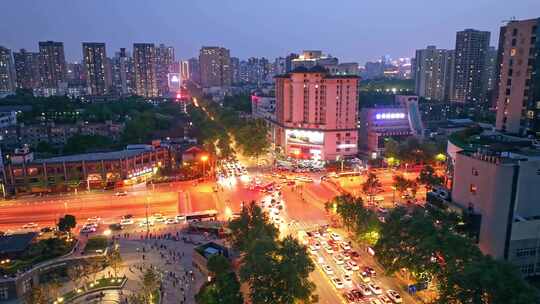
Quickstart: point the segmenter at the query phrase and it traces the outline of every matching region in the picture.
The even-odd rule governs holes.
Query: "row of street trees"
[[[316,268],[309,257],[305,246],[301,245],[294,237],[288,236],[283,239],[278,239],[278,229],[270,223],[267,216],[258,205],[253,202],[243,208],[240,217],[232,221],[229,226],[231,233],[230,241],[234,249],[241,253],[240,262],[240,281],[249,285],[251,302],[255,304],[272,303],[276,304],[313,303],[318,302],[318,297],[314,294],[315,286],[309,279],[309,274]]]
[[[538,296],[538,292],[523,280],[515,267],[505,262],[497,261],[490,257],[483,255],[471,239],[456,233],[457,216],[430,211],[417,207],[411,213],[402,208],[397,208],[391,212],[382,226],[379,239],[375,246],[378,260],[390,274],[405,268],[418,280],[430,281],[437,287],[438,295],[437,303],[536,303]]]
[[[437,303],[506,303],[515,304],[536,303],[538,296],[537,291],[526,283],[514,267],[506,262],[497,261],[488,256],[483,255],[471,239],[457,233],[457,226],[460,221],[458,215],[439,212],[418,207],[409,210],[399,207],[390,211],[384,222],[379,222],[374,212],[366,208],[361,199],[346,195],[337,197],[327,203],[326,207],[340,216],[344,226],[360,240],[374,246],[377,258],[389,275],[404,270],[414,279],[418,281],[430,282],[438,291]]]
[[[267,136],[268,132],[268,128],[263,120],[243,117],[232,101],[224,104],[224,106],[214,103],[207,103],[201,100],[200,104],[205,107],[208,114],[198,107],[190,107],[189,114],[195,126],[197,126],[197,136],[205,145],[205,149],[223,158],[230,156],[235,152],[232,149],[232,140],[231,136],[234,137],[236,147],[240,149],[245,156],[257,158],[266,153],[270,146]],[[230,100],[236,97],[228,97]]]
[[[390,138],[386,140],[384,147],[384,155],[387,161],[390,166],[397,166],[402,163],[415,164],[429,164],[434,163],[437,159],[437,155],[444,152],[444,147],[439,146],[435,143],[427,141],[421,142],[417,139],[413,137],[403,142],[399,142]]]

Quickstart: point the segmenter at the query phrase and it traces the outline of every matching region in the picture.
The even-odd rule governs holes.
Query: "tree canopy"
[[[256,304],[263,303],[289,304],[298,303],[315,303],[318,298],[314,295],[315,285],[309,279],[309,275],[314,269],[314,265],[307,253],[306,247],[302,245],[295,239],[289,236],[281,240],[277,238],[278,234],[277,228],[270,223],[266,215],[259,206],[253,202],[243,208],[240,217],[232,221],[229,226],[232,232],[230,240],[233,246],[242,253],[242,258],[240,270],[240,280],[249,284],[251,301]]]

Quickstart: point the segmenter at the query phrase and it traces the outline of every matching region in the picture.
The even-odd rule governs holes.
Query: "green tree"
[[[64,232],[70,233],[71,229],[75,228],[76,226],[76,219],[74,215],[66,214],[65,216],[60,218],[58,222],[58,230]]]
[[[256,240],[261,237],[267,237],[273,241],[278,235],[278,231],[276,227],[270,223],[267,214],[253,201],[248,205],[244,205],[241,211],[240,217],[231,221],[229,224],[229,229],[231,230],[230,241],[235,249],[243,252],[247,252],[255,241]]]
[[[32,287],[32,289],[26,295],[24,299],[24,303],[27,304],[47,304],[50,302],[51,298],[45,285],[39,285]]]
[[[146,303],[153,303],[153,299],[154,295],[161,283],[158,274],[151,268],[147,268],[142,276],[141,283],[141,293]]]
[[[379,192],[382,186],[378,178],[374,173],[370,172],[368,175],[367,179],[362,185],[362,190],[368,197],[371,200],[375,194],[376,195]]]
[[[243,297],[240,291],[240,284],[234,272],[232,272],[230,263],[228,259],[221,255],[212,255],[208,261],[208,270],[214,274],[214,279],[203,286],[195,297],[197,304],[204,304],[219,303],[230,304],[243,304]]]
[[[112,140],[108,137],[103,136],[99,135],[76,135],[69,138],[64,146],[63,151],[66,154],[74,154],[83,153],[105,149],[110,149],[113,145]]]
[[[297,303],[310,303],[315,302],[317,297],[313,294],[315,287],[308,277],[315,267],[309,258],[305,247],[299,244],[295,239],[288,237],[281,241],[277,239],[277,228],[269,222],[266,214],[262,212],[261,208],[253,202],[248,206],[244,206],[240,217],[230,222],[229,227],[232,231],[230,240],[234,247],[241,252],[243,257],[240,269],[240,280],[249,284],[251,301],[255,304],[266,303],[288,304]]]
[[[395,140],[391,138],[389,138],[385,140],[384,147],[384,156],[387,158],[399,158],[400,156],[400,147],[399,143]]]
[[[431,189],[436,186],[442,185],[443,181],[443,177],[437,176],[433,167],[429,165],[425,165],[420,172],[418,177],[417,179],[418,183],[423,184],[426,188],[427,189]]]
[[[346,229],[352,232],[355,237],[370,244],[374,244],[376,242],[380,228],[380,222],[377,217],[377,214],[372,210],[365,207],[361,198],[355,198],[350,195],[341,195],[326,203],[326,208],[335,208],[335,212],[339,215]]]
[[[118,248],[114,248],[108,252],[106,259],[107,263],[111,268],[113,271],[115,277],[118,277],[119,270],[121,269],[123,265],[123,261],[122,257]]]
[[[214,274],[214,276],[216,276],[227,273],[231,271],[231,266],[229,261],[225,256],[218,254],[214,255],[213,255],[208,259],[207,264],[207,266],[208,270]]]

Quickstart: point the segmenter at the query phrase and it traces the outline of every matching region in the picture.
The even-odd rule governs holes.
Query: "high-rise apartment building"
[[[486,97],[485,86],[483,82],[485,78],[484,74],[486,70],[486,56],[489,49],[490,37],[490,32],[486,31],[480,31],[472,29],[465,29],[467,30],[457,32],[454,57],[453,88],[451,100],[459,102],[471,103],[477,105],[487,102]]]
[[[108,63],[107,60],[105,43],[85,42],[82,45],[84,66],[85,68],[88,91],[89,95],[103,95],[107,93],[109,89],[108,82],[107,67]]]
[[[156,49],[154,44],[144,43],[135,43],[133,49],[133,56],[135,75],[135,86],[137,95],[145,97],[155,97],[159,96],[158,92],[156,70]]]
[[[122,95],[129,95],[134,93],[133,84],[133,61],[129,54],[125,48],[120,48],[119,52],[116,52],[115,56],[111,59],[111,68],[112,90],[115,94]]]
[[[285,72],[287,73],[293,70],[293,60],[298,58],[299,56],[298,54],[294,53],[290,53],[285,59]]]
[[[275,80],[276,98],[276,116],[274,126],[274,143],[282,149],[284,153],[295,158],[329,160],[340,158],[352,157],[357,154],[358,131],[357,127],[358,109],[358,87],[359,77],[355,75],[332,75],[324,68],[317,66],[311,69],[300,67],[285,75],[276,76]]]
[[[540,136],[540,18],[527,20],[512,21],[501,28],[499,40],[498,69],[498,78],[496,91],[497,101],[497,109],[496,128],[501,131],[516,134]]]
[[[196,58],[191,58],[188,60],[189,66],[189,75],[190,75],[189,79],[194,82],[200,84],[201,82],[201,74],[199,60]]]
[[[274,76],[277,75],[281,75],[286,73],[287,72],[286,67],[287,63],[286,58],[282,57],[279,57],[275,59],[273,66],[273,71],[272,71]]]
[[[164,44],[160,44],[156,49],[156,72],[158,91],[158,96],[167,96],[169,93],[169,88],[168,83],[169,75],[167,75],[173,71],[171,69],[175,61],[175,57],[174,48],[171,46],[165,46]]]
[[[240,59],[236,57],[231,57],[231,80],[233,84],[238,84],[240,81]]]
[[[486,58],[484,78],[483,83],[485,87],[484,90],[487,95],[487,101],[492,103],[493,99],[492,97],[493,95],[493,91],[496,85],[495,86],[497,75],[496,73],[497,69],[497,56],[498,52],[495,47],[489,47],[489,48],[486,54]]]
[[[453,56],[454,52],[452,50],[438,49],[434,46],[429,46],[425,49],[416,50],[414,71],[415,85],[415,93],[419,96],[427,99],[439,101],[446,101],[450,95],[451,89],[451,82],[453,67]]]
[[[189,60],[181,60],[180,63],[180,72],[182,81],[190,80],[191,76],[191,70],[189,62]]]
[[[206,88],[213,87],[226,87],[230,86],[232,82],[232,78],[230,58],[230,53],[228,49],[220,47],[202,47],[200,51],[199,58],[201,81],[201,86]]]
[[[67,72],[64,51],[64,47],[62,42],[46,41],[42,42],[39,42],[40,68],[41,86],[44,88],[58,88],[59,85],[67,80]]]
[[[32,90],[40,86],[39,61],[39,53],[25,51],[27,50],[22,49],[18,52],[13,52],[17,86],[19,88]]]
[[[13,60],[11,50],[4,47],[0,46],[0,92],[14,92],[16,84],[15,77]]]

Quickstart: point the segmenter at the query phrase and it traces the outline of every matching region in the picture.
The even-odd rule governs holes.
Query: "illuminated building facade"
[[[135,75],[135,82],[136,94],[143,97],[157,97],[158,93],[156,69],[156,49],[154,44],[140,43],[135,43],[133,49],[133,55]]]
[[[65,82],[67,79],[67,72],[63,42],[46,41],[44,42],[39,42],[40,66],[41,85],[43,88],[54,89],[58,88],[60,84]]]
[[[355,157],[358,152],[357,148],[358,132],[357,125],[358,103],[358,90],[359,78],[355,75],[332,75],[325,69],[319,66],[313,68],[299,67],[287,74],[276,77],[276,106],[273,133],[275,146],[281,147],[283,153],[290,156],[303,159],[332,160]]]
[[[88,91],[90,95],[103,95],[108,92],[109,88],[106,81],[107,77],[106,75],[107,71],[106,67],[107,61],[106,50],[105,43],[94,43],[86,42],[82,44],[83,54],[83,60],[85,68]]]
[[[411,96],[397,95],[395,98],[395,105],[382,107],[363,108],[360,114],[360,124],[359,141],[361,151],[373,158],[381,157],[384,151],[385,143],[388,139],[393,139],[399,142],[405,140],[410,137],[423,137],[424,129],[418,105],[418,96]]]
[[[229,87],[232,83],[232,78],[231,65],[230,52],[228,49],[220,47],[203,47],[200,51],[199,59],[201,82],[201,86],[205,88],[216,87]]]
[[[496,92],[497,96],[497,110],[496,129],[511,134],[530,135],[540,139],[540,18],[527,20],[512,21],[501,28],[499,42],[499,52],[498,56],[499,66]]]

